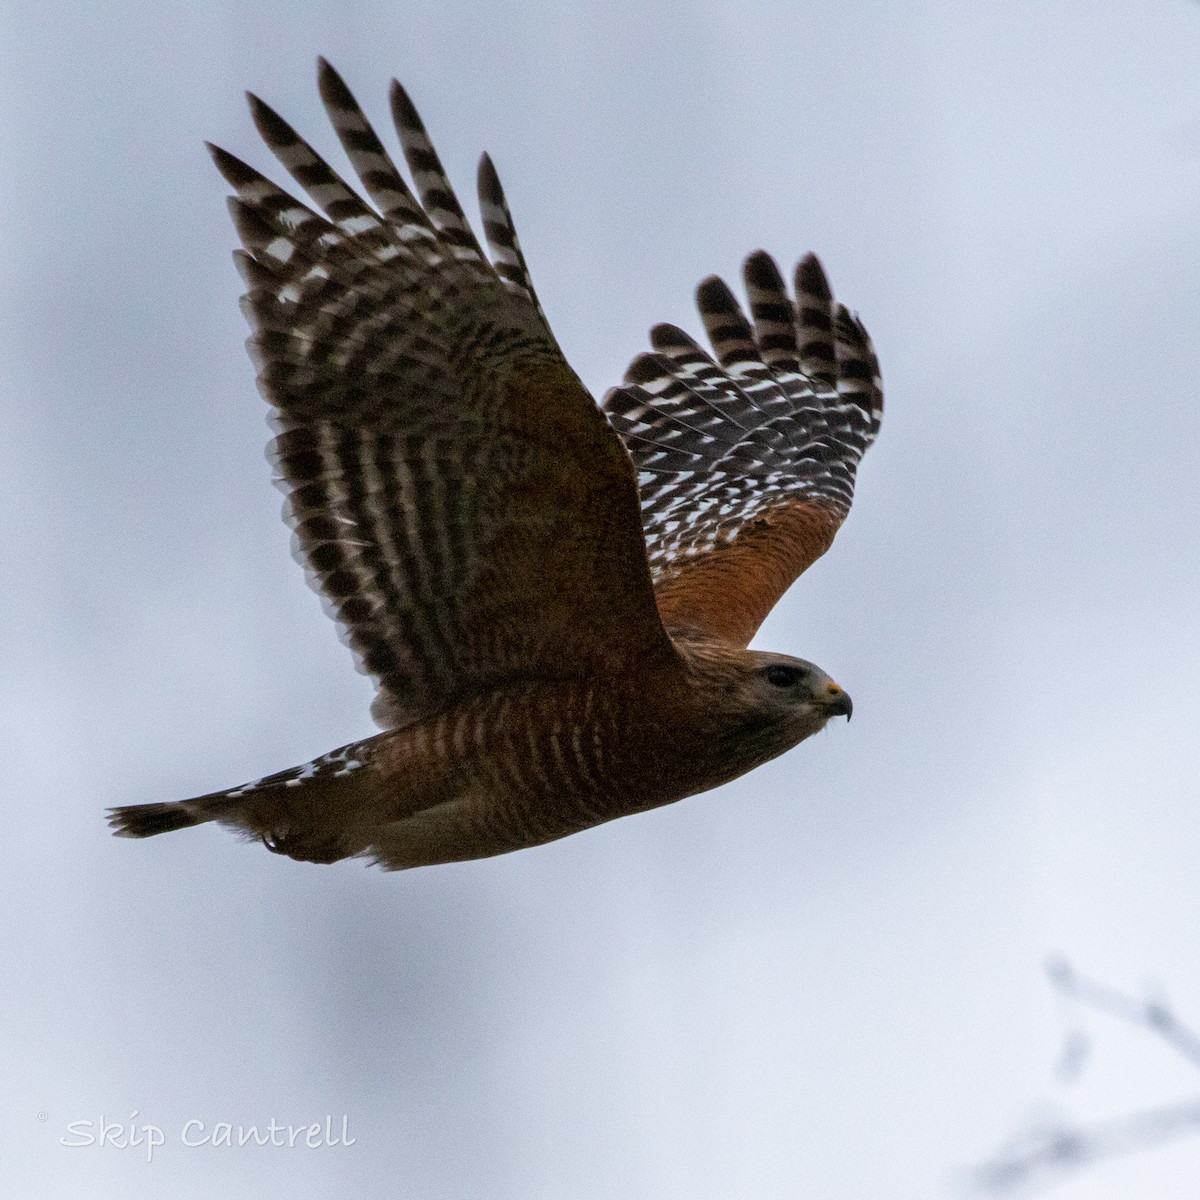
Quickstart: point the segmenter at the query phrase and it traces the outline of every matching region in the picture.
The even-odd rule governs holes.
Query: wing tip
[[[814,252],[808,252],[801,258],[796,269],[796,291],[801,296],[807,295],[828,303],[832,303],[833,295],[826,273],[820,260]]]
[[[326,105],[339,109],[354,108],[355,103],[352,93],[335,67],[324,56],[320,55],[316,58],[318,90],[322,100]]]
[[[252,92],[247,91],[246,95],[252,118],[260,135],[274,152],[300,144],[301,140],[295,129],[268,104]]]
[[[743,273],[747,286],[768,292],[782,292],[784,288],[782,276],[774,257],[764,249],[760,248],[750,253],[744,260]]]
[[[425,129],[418,112],[407,91],[397,78],[391,78],[389,86],[389,102],[394,120],[402,136],[407,132],[425,134]]]

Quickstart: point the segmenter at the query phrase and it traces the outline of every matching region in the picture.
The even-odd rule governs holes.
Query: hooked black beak
[[[853,706],[852,701],[848,694],[835,685],[831,685],[829,699],[827,705],[830,716],[844,715],[848,721],[852,718]]]

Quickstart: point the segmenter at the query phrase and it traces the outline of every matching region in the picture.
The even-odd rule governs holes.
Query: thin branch
[[[1031,1129],[1012,1139],[991,1158],[969,1172],[966,1182],[969,1191],[998,1193],[1022,1190],[1028,1192],[1051,1186],[1100,1161],[1158,1145],[1188,1133],[1200,1132],[1200,1101],[1199,1097],[1178,1104],[1147,1110],[1087,1126],[1049,1124]]]
[[[1172,1105],[1147,1109],[1107,1121],[1084,1126],[1060,1118],[1046,1118],[1008,1140],[992,1158],[970,1171],[965,1179],[967,1190],[978,1193],[1029,1192],[1051,1186],[1099,1161],[1158,1145],[1188,1133],[1200,1132],[1200,1096]],[[1079,973],[1064,959],[1053,959],[1046,968],[1049,981],[1072,1004],[1108,1014],[1132,1026],[1149,1031],[1163,1041],[1190,1064],[1200,1069],[1200,1037],[1180,1021],[1162,995],[1137,998]],[[1069,1029],[1058,1065],[1059,1077],[1074,1079],[1080,1075],[1089,1050],[1089,1040],[1082,1028]]]
[[[1077,973],[1065,959],[1051,959],[1046,968],[1049,979],[1066,997],[1090,1008],[1108,1013],[1126,1022],[1146,1029],[1154,1033],[1195,1066],[1200,1067],[1200,1037],[1178,1020],[1164,998],[1137,998]]]

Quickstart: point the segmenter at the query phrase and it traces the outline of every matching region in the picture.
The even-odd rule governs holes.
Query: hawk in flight
[[[744,267],[750,318],[719,277],[701,283],[697,301],[712,353],[675,326],[658,325],[618,386],[597,405],[563,357],[536,296],[498,178],[485,154],[477,180],[487,254],[475,237],[407,93],[393,81],[390,105],[415,195],[337,72],[321,59],[319,93],[370,204],[269,107],[251,95],[252,116],[267,145],[314,204],[305,205],[228,152],[209,147],[230,187],[251,352],[277,435],[269,447],[298,558],[378,693],[371,711],[384,731],[292,769],[198,799],[115,808],[110,819],[118,835],[140,838],[214,820],[297,860],[325,863],[362,855],[392,869],[485,857],[532,846],[716,787],[777,756],[852,709],[848,695],[811,662],[746,648],[761,622],[796,577],[827,549],[850,507],[857,464],[878,430],[883,402],[877,361],[862,323],[834,299],[816,257],[800,261],[792,294],[766,252],[752,253]]]

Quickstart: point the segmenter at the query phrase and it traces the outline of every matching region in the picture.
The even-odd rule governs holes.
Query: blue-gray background
[[[8,4],[0,17],[0,706],[3,825],[0,1161],[22,1197],[680,1198],[936,1197],[1045,1101],[1086,1119],[1184,1095],[1197,1081],[1161,1047],[1101,1021],[1085,1081],[1067,1092],[1051,1073],[1063,1025],[1040,968],[1051,950],[1124,987],[1160,978],[1181,1011],[1200,1021],[1200,904],[1197,316],[1200,286],[1200,7],[1180,0],[874,0],[764,4]],[[856,718],[721,791],[515,857],[404,874],[296,865],[209,828],[138,845],[106,836],[104,806],[187,796],[280,769],[370,732],[368,692],[293,562],[262,452],[265,416],[245,353],[223,186],[199,145],[207,137],[267,167],[240,93],[255,89],[341,163],[315,94],[314,55],[330,56],[382,127],[388,76],[405,79],[462,193],[483,147],[498,161],[540,292],[566,354],[596,393],[613,383],[659,319],[696,327],[691,288],[760,245],[791,261],[811,247],[876,337],[890,406],[838,545],[780,604],[758,641],[820,662],[855,696]],[[1197,1195],[1200,1143],[1187,1141],[1089,1173],[1061,1190],[1067,1200]],[[355,1146],[314,1150],[182,1148],[182,1122],[303,1122],[346,1113]],[[169,1133],[151,1166],[135,1150],[61,1147],[68,1122],[130,1119]]]

